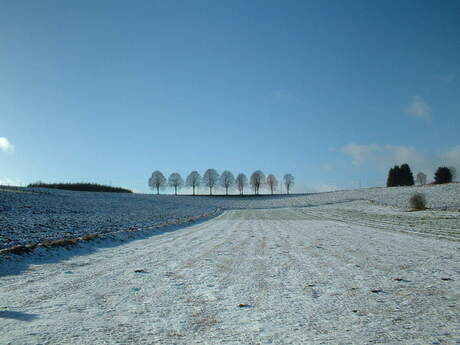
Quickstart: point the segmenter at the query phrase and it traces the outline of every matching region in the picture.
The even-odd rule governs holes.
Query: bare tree
[[[220,177],[220,182],[221,186],[225,188],[226,192],[226,195],[228,195],[228,189],[233,186],[234,186],[235,182],[235,180],[234,176],[231,172],[226,170],[226,171],[223,172]]]
[[[166,179],[163,174],[160,171],[156,170],[158,171],[154,171],[149,179],[148,183],[151,189],[156,189],[157,193],[158,196],[159,192],[159,189],[164,187],[166,184]]]
[[[184,183],[184,182],[180,174],[178,173],[172,173],[169,177],[168,182],[169,186],[173,187],[175,191],[175,195],[177,195],[177,192],[178,188],[182,187]]]
[[[455,181],[456,180],[458,176],[457,175],[457,171],[456,167],[452,166],[450,167],[449,168],[449,169],[451,173],[452,177],[452,181]]]
[[[265,176],[262,171],[258,170],[251,175],[250,179],[250,183],[252,187],[254,190],[255,195],[257,195],[259,194],[260,186],[264,184],[265,182]]]
[[[241,173],[236,177],[236,185],[240,193],[240,195],[243,195],[244,191],[244,187],[248,185],[248,180],[245,174]]]
[[[420,185],[425,185],[426,183],[427,176],[423,172],[419,172],[416,177],[416,183]]]
[[[288,195],[290,192],[291,187],[294,185],[294,179],[293,175],[289,174],[285,174],[287,175],[284,175],[283,180],[286,187],[287,193]]]
[[[212,189],[218,184],[219,180],[219,175],[215,169],[208,169],[203,176],[203,182],[205,185],[205,186],[209,187],[210,193],[211,196],[212,194]]]
[[[188,176],[186,179],[186,185],[193,188],[193,195],[195,195],[195,188],[200,186],[201,182],[201,175],[196,171],[192,171]]]
[[[272,195],[273,195],[274,191],[277,189],[278,185],[278,181],[274,175],[273,174],[269,174],[267,177],[267,184],[270,190]]]

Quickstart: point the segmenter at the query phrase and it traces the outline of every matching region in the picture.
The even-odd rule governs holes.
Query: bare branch
[[[267,184],[270,190],[272,195],[273,195],[276,190],[278,186],[278,181],[274,175],[273,174],[269,174],[267,177]]]
[[[175,195],[177,195],[177,190],[183,186],[184,182],[180,174],[178,173],[172,173],[169,178],[168,180],[168,184],[172,187],[173,187],[175,191]]]
[[[195,188],[200,186],[201,182],[202,179],[200,174],[196,171],[192,171],[188,176],[186,180],[186,185],[193,188],[193,195],[195,195]]]
[[[226,192],[226,195],[228,195],[228,189],[233,186],[234,186],[235,182],[235,180],[234,176],[231,172],[226,170],[227,171],[224,171],[220,177],[220,182],[221,186],[225,188]]]
[[[241,173],[237,175],[236,181],[236,185],[241,196],[244,192],[244,186],[245,188],[248,184],[248,180],[245,174]]]
[[[159,193],[159,189],[164,187],[166,184],[166,179],[163,174],[160,171],[156,170],[158,171],[154,171],[149,179],[148,183],[150,187],[150,188],[158,190],[157,191],[157,196]]]
[[[288,195],[290,192],[291,187],[294,185],[294,179],[293,175],[289,174],[285,174],[287,175],[284,175],[283,180],[286,187],[287,193]]]
[[[205,186],[209,187],[210,193],[211,196],[212,194],[212,190],[217,184],[219,180],[219,175],[215,169],[208,169],[203,176],[203,182],[205,185]]]
[[[253,189],[254,189],[254,193],[257,195],[259,194],[260,186],[264,184],[265,182],[265,176],[262,171],[258,170],[251,175],[250,179],[250,183]]]

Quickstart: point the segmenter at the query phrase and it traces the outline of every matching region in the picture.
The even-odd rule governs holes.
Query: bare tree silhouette
[[[212,195],[212,189],[218,184],[219,180],[219,175],[215,169],[208,169],[203,176],[203,181],[205,185],[205,186],[209,187],[210,195]]]
[[[248,184],[248,180],[245,174],[244,173],[240,173],[236,178],[236,184],[237,188],[240,193],[240,195],[243,195],[244,191],[244,186],[245,188]]]
[[[228,195],[228,189],[233,186],[234,186],[235,182],[235,180],[234,175],[229,171],[227,170],[223,172],[220,177],[220,182],[221,186],[225,188],[226,192],[226,195]]]
[[[294,185],[294,179],[293,175],[289,174],[285,174],[283,178],[284,183],[286,187],[287,194],[291,193],[290,192],[291,187]]]
[[[251,175],[250,179],[250,183],[254,191],[255,195],[257,195],[259,194],[260,186],[264,184],[265,182],[265,176],[262,171],[258,170]]]
[[[196,171],[192,171],[188,176],[186,179],[186,185],[193,188],[193,195],[195,195],[195,188],[200,186],[201,182],[201,175]]]
[[[182,187],[184,183],[184,182],[180,174],[178,173],[172,173],[169,178],[168,181],[169,185],[174,188],[175,191],[175,195],[177,195],[177,192],[178,188]]]
[[[162,173],[160,171],[156,170],[157,171],[154,171],[149,179],[148,183],[151,189],[156,189],[158,196],[160,188],[163,188],[166,184],[166,179]]]
[[[272,195],[273,195],[275,190],[277,189],[278,185],[278,181],[274,175],[273,174],[269,174],[267,177],[267,182],[266,180],[269,189],[270,189]]]

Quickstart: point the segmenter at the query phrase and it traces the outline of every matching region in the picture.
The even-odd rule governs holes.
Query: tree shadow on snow
[[[0,318],[15,319],[15,320],[24,321],[31,321],[37,318],[38,318],[38,314],[30,314],[22,312],[17,311],[3,310],[1,311],[0,312]]]

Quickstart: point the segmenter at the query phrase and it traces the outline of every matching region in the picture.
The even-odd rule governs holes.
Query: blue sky
[[[388,168],[395,164],[409,162],[414,172],[425,171],[430,177],[438,165],[460,166],[460,1],[64,1],[0,1],[0,182],[24,184],[35,181],[91,181],[133,188],[148,193],[147,180],[153,170],[159,169],[167,175],[175,171],[185,175],[192,170],[203,172],[210,167],[249,174],[257,169],[280,176],[289,171],[295,176],[299,191],[384,185]]]

